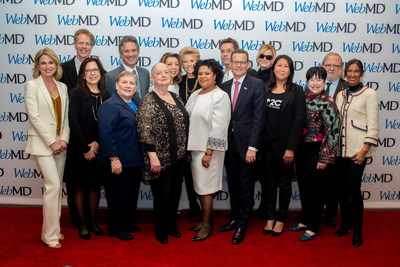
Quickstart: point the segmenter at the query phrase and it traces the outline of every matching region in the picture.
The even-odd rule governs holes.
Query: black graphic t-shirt
[[[279,131],[280,119],[280,115],[282,104],[283,106],[284,93],[279,94],[269,93],[267,97],[267,110],[266,131],[266,138],[269,143],[273,143],[278,140]]]

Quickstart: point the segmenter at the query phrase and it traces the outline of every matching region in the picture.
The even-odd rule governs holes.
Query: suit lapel
[[[38,84],[39,82],[39,87],[45,99],[52,114],[55,119],[55,113],[53,105],[53,102],[51,98],[50,94],[47,89],[42,78],[42,76],[40,76],[37,78]]]

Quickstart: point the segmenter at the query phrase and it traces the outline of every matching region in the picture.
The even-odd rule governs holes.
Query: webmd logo
[[[217,30],[235,30],[250,31],[254,29],[255,27],[255,21],[247,20],[240,21],[236,20],[214,20],[214,29]]]
[[[204,10],[213,10],[217,9],[222,10],[227,10],[231,9],[232,5],[232,0],[191,0],[191,9]]]
[[[346,13],[361,14],[381,14],[385,12],[385,5],[383,4],[377,3],[373,4],[363,3],[351,3],[353,4],[346,3]]]
[[[304,52],[330,52],[333,48],[333,44],[330,42],[319,42],[321,43],[313,42],[295,42],[294,40],[293,45],[293,51]]]
[[[128,0],[87,0],[86,3],[87,6],[91,5],[96,6],[111,6],[109,5],[118,6],[125,6],[127,4]]]
[[[35,34],[35,41],[36,45],[73,45],[74,43],[74,39],[73,35],[61,35],[63,36],[49,34],[45,34],[41,35]]]
[[[161,23],[163,28],[180,29],[201,29],[203,26],[203,20],[201,19],[197,19],[191,18],[193,19],[177,18],[166,18],[162,17],[162,21]]]
[[[261,47],[263,45],[267,43],[275,47],[276,51],[279,51],[282,47],[282,42],[280,41],[273,41],[267,42],[260,40],[242,40],[241,45],[242,43],[242,49],[250,51],[258,51]]]
[[[32,24],[37,25],[43,25],[47,23],[47,16],[42,14],[37,14],[33,15],[29,14],[7,14],[6,12],[6,23],[8,24],[21,25],[28,25]]]
[[[284,7],[284,3],[280,1],[272,1],[268,3],[266,2],[268,1],[255,1],[253,0],[249,1],[243,0],[243,10],[246,11],[266,11],[266,10],[274,12],[278,12],[282,11]]]
[[[180,3],[180,0],[139,0],[139,7],[149,7],[154,8],[158,7],[159,8],[163,7],[170,8],[175,8],[179,7]]]
[[[308,2],[310,3],[304,2],[295,2],[295,12],[308,13],[316,13],[320,12],[325,13],[332,13],[334,10],[335,12],[335,3],[329,2],[317,3],[319,2]]]
[[[23,34],[0,34],[0,44],[23,44],[25,40],[25,38]]]
[[[34,0],[34,4],[37,5],[73,5],[75,2],[75,0]]]

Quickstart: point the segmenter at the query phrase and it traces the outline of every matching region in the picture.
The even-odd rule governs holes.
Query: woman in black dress
[[[97,118],[97,111],[101,104],[108,98],[108,94],[105,90],[105,71],[100,61],[96,58],[88,58],[82,62],[79,73],[77,88],[71,93],[69,110],[70,140],[68,147],[66,167],[66,179],[72,184],[75,189],[75,203],[79,218],[79,235],[82,239],[89,240],[91,237],[89,231],[96,235],[103,236],[105,232],[97,226],[96,216],[99,202],[100,188],[103,180],[101,163],[96,158],[99,147],[98,125]]]

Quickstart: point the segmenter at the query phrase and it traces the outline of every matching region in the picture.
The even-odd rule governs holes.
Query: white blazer
[[[208,148],[219,151],[226,151],[228,147],[227,139],[229,122],[230,122],[231,112],[231,105],[228,94],[218,87],[216,89],[206,94],[200,95],[199,94],[202,90],[195,91],[190,97],[186,105],[186,108],[190,116],[190,120],[188,142],[187,150],[192,151],[204,151]]]
[[[69,141],[69,134],[70,132],[68,118],[68,91],[65,84],[54,80],[56,84],[61,100],[61,106],[62,116],[60,136],[58,138],[56,133],[57,127],[57,123],[52,100],[41,76],[37,78],[29,81],[25,85],[25,104],[30,123],[30,128],[28,131],[28,138],[25,151],[30,154],[34,155],[49,156],[53,154],[53,152],[50,145],[59,140]]]

